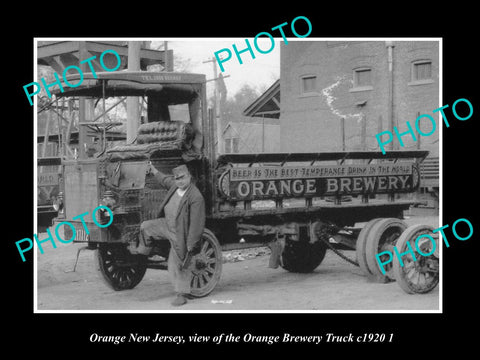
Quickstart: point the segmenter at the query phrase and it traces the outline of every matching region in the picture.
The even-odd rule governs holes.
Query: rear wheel
[[[324,258],[326,253],[327,247],[320,237],[327,237],[325,241],[328,241],[328,235],[325,231],[327,226],[321,222],[314,223],[314,232],[316,237],[315,242],[309,242],[308,239],[301,239],[298,241],[286,240],[285,247],[282,254],[282,267],[287,271],[299,273],[308,273],[313,271],[320,265]]]
[[[385,273],[383,273],[377,260],[377,255],[385,251],[390,251],[391,255],[394,253],[393,248],[396,244],[397,240],[407,227],[406,223],[402,220],[395,218],[385,218],[375,223],[372,227],[368,234],[365,247],[367,264],[369,269],[379,282],[386,282],[395,280],[392,270],[392,262],[383,265]],[[388,259],[383,258],[389,255],[381,255],[380,260],[385,263]]]
[[[367,263],[366,244],[367,239],[373,226],[377,223],[383,219],[381,218],[375,218],[366,223],[360,232],[356,242],[356,252],[358,264],[360,268],[361,268],[365,275],[370,276],[368,275],[373,275],[372,271],[370,270]]]
[[[433,227],[419,224],[420,225],[414,225],[405,230],[398,240],[396,245],[399,253],[407,252],[410,248],[414,251],[415,260],[410,252],[401,258],[402,264],[396,255],[393,260],[393,270],[395,278],[400,287],[406,292],[411,294],[416,293],[427,293],[434,289],[439,282],[438,238],[438,234],[433,233]],[[415,243],[417,238],[422,235],[429,235],[419,239],[416,246]],[[435,239],[435,243],[431,242],[431,238]],[[422,252],[425,256],[419,253],[418,250]]]
[[[198,297],[202,297],[208,295],[215,287],[220,279],[222,268],[222,249],[215,235],[210,230],[205,229],[202,235],[199,246],[199,252],[193,256],[191,263],[192,272],[191,287],[191,295]]]
[[[100,244],[98,248],[95,252],[100,273],[108,286],[117,291],[135,288],[134,287],[143,279],[147,268],[145,260],[145,257],[137,255],[131,255],[124,245]]]

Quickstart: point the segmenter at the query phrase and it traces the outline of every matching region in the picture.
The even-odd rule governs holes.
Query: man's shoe
[[[187,300],[184,294],[177,294],[176,298],[170,303],[174,306],[179,306],[183,305],[187,303]]]

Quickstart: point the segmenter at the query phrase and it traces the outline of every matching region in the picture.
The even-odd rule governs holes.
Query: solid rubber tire
[[[327,248],[325,244],[320,240],[319,240],[312,244],[306,241],[298,241],[286,240],[285,248],[282,254],[282,267],[289,272],[302,273],[309,273],[315,270],[322,262],[325,256]]]
[[[370,231],[366,241],[366,258],[368,267],[374,276],[378,277],[378,281],[388,282],[390,280],[394,280],[393,274],[390,276],[383,274],[377,261],[376,255],[379,253],[379,248],[382,244],[380,242],[387,231],[391,231],[395,229],[400,230],[400,234],[397,238],[393,240],[392,245],[395,245],[396,241],[403,231],[407,228],[407,224],[403,220],[396,218],[385,218],[375,224]]]
[[[438,272],[434,278],[432,283],[430,283],[428,287],[420,288],[422,287],[417,287],[412,284],[405,279],[405,267],[401,266],[400,262],[396,256],[395,256],[393,260],[393,270],[396,281],[401,288],[407,293],[412,294],[417,293],[422,294],[427,293],[433,290],[439,282]],[[412,237],[417,237],[422,234],[422,230],[426,230],[431,232],[435,229],[431,226],[418,224],[408,227],[402,234],[397,241],[396,245],[399,253],[405,252],[407,248],[406,243],[412,239]],[[416,251],[414,245],[412,248]],[[418,256],[422,256],[420,253]],[[418,261],[417,254],[416,256]]]
[[[365,225],[360,232],[357,239],[356,244],[356,249],[357,261],[360,267],[366,276],[374,274],[369,268],[367,263],[366,246],[366,242],[369,235],[370,231],[374,225],[384,218],[374,218],[365,224]]]

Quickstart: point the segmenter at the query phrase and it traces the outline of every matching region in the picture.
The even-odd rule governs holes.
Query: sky
[[[223,63],[224,68],[223,77],[229,76],[224,79],[227,89],[227,97],[231,97],[246,83],[258,89],[266,89],[278,79],[280,75],[280,42],[275,38],[275,45],[272,51],[266,54],[262,54],[255,49],[253,39],[248,38],[255,55],[255,59],[253,59],[248,51],[240,54],[243,64],[239,63],[232,47],[234,43],[239,51],[246,48],[245,38],[217,39],[206,38],[202,39],[168,39],[168,49],[174,51],[174,56],[179,56],[182,61],[189,61],[188,68],[189,72],[205,74],[207,79],[213,79],[213,62],[203,63],[214,58],[214,53],[227,47],[232,53],[231,59]],[[271,46],[271,41],[267,38],[258,38],[258,47],[264,51],[268,50]],[[207,94],[213,93],[213,82],[207,82]],[[153,41],[152,45],[158,45],[164,41]],[[217,76],[221,73],[220,69],[217,65]],[[222,54],[226,55],[228,53],[224,52]]]
[[[248,38],[255,55],[254,60],[248,51],[240,54],[243,64],[240,64],[233,49],[232,44],[236,45],[238,52],[246,48],[245,38],[237,38],[122,38],[88,38],[84,40],[97,41],[107,40],[122,41],[150,41],[152,49],[163,49],[164,41],[167,41],[169,50],[173,50],[174,56],[174,71],[179,69],[175,68],[175,58],[179,59],[180,65],[187,64],[187,72],[205,74],[207,80],[214,78],[212,62],[203,63],[214,58],[214,52],[227,48],[231,51],[232,55],[231,59],[223,63],[224,69],[223,75],[227,91],[227,97],[232,97],[244,84],[248,84],[260,91],[268,89],[280,76],[280,45],[282,38],[275,38],[275,45],[269,53],[263,54],[256,50],[253,38]],[[258,37],[257,46],[265,52],[271,48],[271,40],[267,37]],[[61,38],[37,38],[41,41],[68,41],[79,39]],[[207,98],[213,94],[213,82],[207,82]],[[221,73],[220,69],[217,65],[217,76]],[[221,55],[227,53],[223,51]]]

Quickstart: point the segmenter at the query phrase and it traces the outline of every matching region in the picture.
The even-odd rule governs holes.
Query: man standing
[[[191,175],[185,165],[180,165],[172,170],[173,176],[164,174],[156,169],[150,162],[146,170],[147,174],[151,173],[161,185],[169,190],[159,209],[159,218],[145,221],[140,226],[139,244],[137,248],[128,247],[131,253],[149,255],[151,251],[151,240],[169,239],[171,246],[168,261],[168,270],[177,295],[171,304],[177,307],[186,303],[191,290],[190,286],[192,274],[188,263],[194,252],[203,232],[205,224],[205,204],[203,196],[198,189],[191,181]]]

